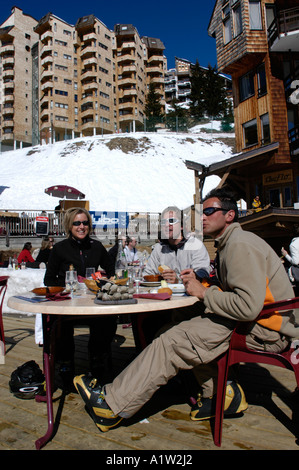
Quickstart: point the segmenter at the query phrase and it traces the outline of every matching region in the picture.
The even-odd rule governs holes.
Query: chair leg
[[[224,414],[224,410],[226,390],[227,379],[228,373],[228,365],[229,353],[227,352],[217,361],[218,369],[217,391],[216,398],[215,423],[214,426],[214,441],[215,445],[219,447],[221,446],[222,432],[222,427]]]

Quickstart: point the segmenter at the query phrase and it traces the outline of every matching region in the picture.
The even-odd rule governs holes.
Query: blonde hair
[[[73,207],[75,208],[68,209],[65,213],[64,220],[64,226],[67,236],[70,236],[73,225],[73,222],[75,218],[78,214],[85,214],[89,223],[88,226],[89,230],[89,234],[91,232],[92,228],[92,221],[91,217],[89,213],[86,209],[77,207]]]

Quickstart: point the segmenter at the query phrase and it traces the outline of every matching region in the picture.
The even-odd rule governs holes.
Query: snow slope
[[[195,127],[190,133],[143,133],[117,134],[82,138],[45,145],[21,149],[2,153],[0,160],[0,186],[9,186],[0,195],[0,210],[52,210],[58,203],[58,199],[44,193],[44,189],[55,184],[65,184],[75,187],[84,193],[89,201],[91,211],[118,211],[159,212],[168,205],[176,205],[182,209],[192,204],[195,190],[193,171],[187,169],[184,162],[190,160],[207,165],[231,157],[232,153],[231,147],[219,140],[220,136],[233,138],[234,134],[206,133]],[[204,187],[204,194],[217,185],[219,177],[209,177]],[[217,123],[207,125],[209,131],[216,129]]]

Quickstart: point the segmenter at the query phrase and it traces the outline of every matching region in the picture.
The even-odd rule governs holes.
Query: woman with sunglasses
[[[67,235],[66,239],[55,244],[50,255],[44,280],[45,286],[65,286],[65,274],[69,269],[70,265],[73,265],[75,270],[79,276],[85,277],[86,267],[94,267],[97,272],[99,266],[106,271],[107,277],[114,276],[114,264],[112,259],[100,241],[91,238],[92,222],[89,212],[83,208],[73,208],[66,211],[64,221],[65,231]],[[90,337],[88,346],[89,352],[90,369],[99,377],[103,378],[110,360],[110,345],[116,331],[116,319],[112,317],[108,317],[89,319],[83,323],[88,324],[90,329]],[[57,348],[57,354],[60,365],[60,371],[65,372],[64,377],[64,383],[72,380],[74,366],[73,362],[74,354],[74,338],[73,340],[74,324],[69,321],[62,324],[63,333],[61,336],[61,343]]]

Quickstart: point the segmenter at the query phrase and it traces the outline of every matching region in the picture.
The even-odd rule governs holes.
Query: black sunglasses
[[[84,226],[88,226],[89,225],[89,221],[87,220],[83,220],[85,221],[75,221],[71,224],[74,226],[80,226],[82,223]]]
[[[170,218],[166,219],[162,219],[161,221],[161,225],[166,225],[167,222],[169,225],[173,225],[179,222],[179,219],[175,218]]]
[[[219,207],[208,207],[204,209],[202,210],[204,211],[202,211],[204,215],[209,216],[213,214],[218,211],[228,212],[229,211],[228,209],[224,209]]]

